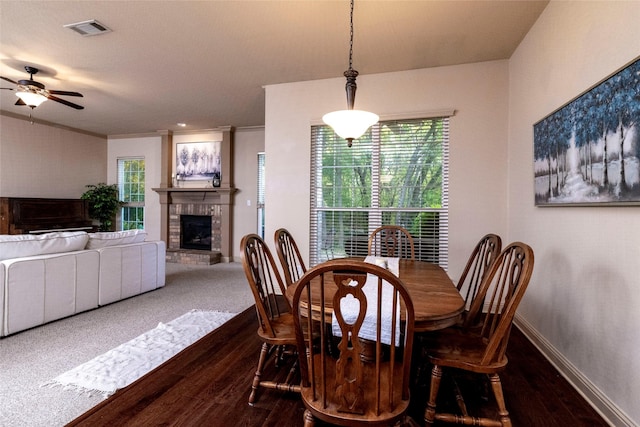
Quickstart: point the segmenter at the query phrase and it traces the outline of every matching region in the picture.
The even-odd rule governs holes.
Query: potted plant
[[[112,231],[113,224],[113,220],[119,208],[125,204],[118,199],[119,193],[117,184],[108,185],[104,183],[100,183],[96,185],[91,184],[85,186],[89,189],[82,194],[81,199],[88,201],[89,213],[90,217],[100,222],[99,231]]]

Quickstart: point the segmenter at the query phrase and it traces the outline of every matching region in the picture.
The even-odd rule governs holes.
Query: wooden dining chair
[[[284,228],[279,228],[274,235],[274,240],[276,245],[277,253],[284,275],[285,282],[287,287],[299,279],[307,270],[306,266],[295,241],[289,231]]]
[[[368,255],[387,257],[394,257],[411,259],[415,259],[415,252],[414,241],[408,230],[400,226],[394,225],[384,225],[374,230],[369,237],[368,244]]]
[[[360,261],[337,259],[322,263],[309,270],[298,282],[292,305],[301,373],[301,396],[306,409],[303,418],[305,427],[312,427],[317,419],[342,426],[389,425],[404,420],[409,404],[409,377],[413,342],[414,320],[413,303],[401,279],[382,267]],[[311,330],[318,318],[331,323],[332,334],[338,342],[335,352],[320,343],[327,343],[326,328],[319,328],[320,340],[315,340],[304,332]],[[372,344],[373,351],[365,357],[364,344]]]
[[[249,397],[249,404],[253,405],[256,400],[256,394],[259,387],[281,390],[299,392],[299,384],[293,382],[296,377],[297,358],[292,356],[293,364],[289,373],[284,381],[280,382],[262,379],[262,373],[266,362],[272,358],[277,367],[286,355],[295,356],[296,342],[291,307],[287,299],[282,297],[286,289],[276,267],[274,259],[268,247],[260,236],[256,234],[248,234],[242,238],[240,245],[243,267],[254,297],[259,326],[257,333],[263,343],[261,349],[257,368],[253,379],[251,393]]]
[[[457,288],[465,300],[465,317],[477,294],[482,281],[502,250],[502,242],[500,236],[493,234],[487,234],[477,243],[469,258],[461,276],[457,283]]]
[[[428,343],[428,358],[432,365],[430,394],[425,412],[425,423],[432,426],[435,420],[479,426],[511,426],[511,421],[506,406],[499,374],[507,365],[506,351],[514,315],[528,285],[534,267],[534,252],[527,244],[516,242],[511,244],[501,252],[483,280],[462,328],[450,328],[437,332]],[[489,379],[498,409],[498,419],[470,416],[463,399],[457,400],[461,414],[443,413],[437,411],[436,402],[444,370],[453,372],[459,370],[474,374],[486,374]],[[466,328],[479,317],[484,317],[479,330]]]

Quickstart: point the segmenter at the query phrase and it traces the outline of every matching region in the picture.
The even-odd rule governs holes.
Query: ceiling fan
[[[51,90],[47,90],[43,84],[33,80],[33,75],[38,73],[39,69],[31,66],[25,66],[25,70],[30,74],[30,78],[16,81],[6,77],[0,76],[0,78],[13,84],[17,85],[17,89],[9,88],[0,88],[8,90],[15,90],[19,99],[14,105],[24,105],[28,106],[32,109],[38,106],[43,102],[49,99],[79,110],[84,109],[84,107],[79,105],[57,97],[53,95],[83,97],[83,95],[77,92]]]

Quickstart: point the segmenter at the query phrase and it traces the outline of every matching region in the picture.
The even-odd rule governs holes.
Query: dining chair
[[[300,278],[307,270],[306,266],[294,239],[288,230],[284,228],[279,228],[274,235],[274,240],[276,245],[277,253],[284,275],[285,282],[287,287]]]
[[[469,258],[464,270],[457,283],[457,288],[465,300],[465,316],[477,294],[480,284],[502,250],[502,242],[500,236],[493,234],[487,234],[477,243]]]
[[[413,343],[414,319],[413,303],[401,279],[382,267],[356,260],[337,259],[322,263],[309,270],[297,283],[292,305],[301,374],[301,396],[306,409],[303,418],[305,427],[312,427],[316,420],[344,426],[391,425],[399,421],[404,421],[409,404],[409,378]],[[331,334],[337,342],[335,353],[327,344],[327,328],[319,327],[320,340],[314,340],[306,331],[311,331],[317,318],[331,323]],[[373,351],[365,356],[365,344],[371,344]]]
[[[428,357],[432,366],[429,397],[425,413],[425,423],[432,426],[435,420],[469,425],[510,427],[511,421],[506,406],[499,373],[506,368],[508,362],[506,351],[514,315],[528,285],[534,267],[534,254],[529,245],[519,242],[514,242],[504,249],[498,256],[482,282],[462,328],[450,328],[439,331],[428,342]],[[470,416],[463,399],[457,400],[461,414],[443,413],[437,412],[436,401],[444,371],[452,373],[457,370],[473,374],[484,374],[488,376],[498,409],[498,419]],[[466,328],[479,317],[484,317],[480,330],[471,330]]]
[[[259,387],[281,390],[299,392],[299,384],[293,381],[296,377],[297,357],[292,357],[293,364],[286,378],[283,382],[262,379],[262,375],[266,362],[272,358],[277,368],[286,356],[295,356],[296,343],[291,307],[287,299],[283,298],[286,288],[279,274],[273,257],[268,247],[262,238],[256,234],[248,234],[243,237],[240,244],[243,267],[254,297],[259,326],[257,332],[262,342],[258,365],[252,383],[249,404],[253,405],[256,400],[256,394]]]
[[[415,251],[413,238],[405,228],[395,225],[384,225],[374,230],[369,237],[368,242],[368,255],[387,257],[395,257],[411,259],[415,259]]]

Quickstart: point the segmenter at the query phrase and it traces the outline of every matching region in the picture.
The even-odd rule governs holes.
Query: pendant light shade
[[[332,127],[336,134],[347,140],[349,148],[354,140],[360,137],[374,124],[378,122],[379,118],[376,114],[370,112],[354,109],[355,95],[357,87],[356,82],[358,71],[354,70],[352,66],[353,48],[353,20],[354,0],[350,0],[350,38],[349,61],[349,68],[344,73],[346,81],[347,110],[334,111],[323,116],[323,121],[328,125]]]
[[[327,124],[332,127],[336,134],[348,141],[350,147],[352,141],[360,137],[374,124],[378,122],[379,118],[376,114],[370,112],[359,110],[347,109],[349,110],[341,110],[328,113],[323,116],[323,121]]]

